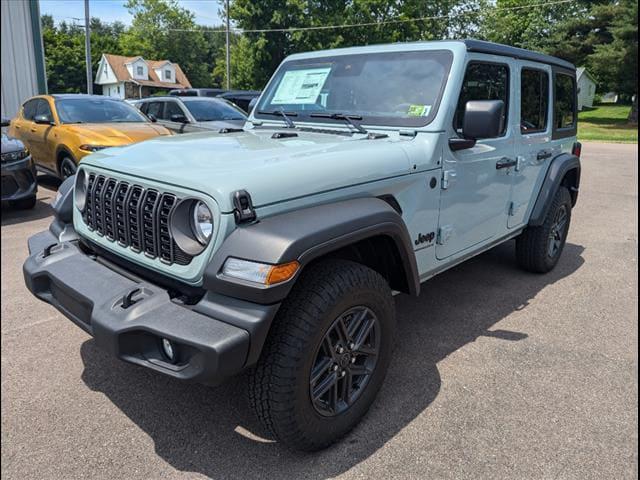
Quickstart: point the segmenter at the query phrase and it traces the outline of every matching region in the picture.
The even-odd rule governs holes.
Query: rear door
[[[559,153],[559,146],[551,143],[552,72],[550,66],[520,60],[518,68],[518,84],[515,90],[520,93],[517,108],[520,123],[516,136],[517,165],[514,171],[508,222],[508,227],[513,228],[523,225],[528,217],[528,213],[532,209],[536,199],[534,193],[538,191],[551,159]]]
[[[514,112],[510,94],[513,89],[513,60],[505,57],[490,57],[479,55],[470,55],[454,118],[452,136],[461,133],[464,110],[467,100],[502,100],[505,105],[504,127],[500,138],[479,139],[474,147],[457,151],[445,147],[439,225],[436,247],[436,258],[443,259],[503,235],[506,231],[512,167],[502,167],[514,162],[514,130],[512,121]]]

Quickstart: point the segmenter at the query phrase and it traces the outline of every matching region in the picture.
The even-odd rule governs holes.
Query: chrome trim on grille
[[[128,248],[137,253],[141,253],[150,258],[159,258],[163,263],[170,264],[188,265],[193,257],[181,250],[175,242],[171,234],[169,223],[171,213],[180,200],[176,195],[151,188],[145,188],[139,185],[94,173],[89,173],[87,188],[87,202],[81,218],[90,230],[123,248]]]

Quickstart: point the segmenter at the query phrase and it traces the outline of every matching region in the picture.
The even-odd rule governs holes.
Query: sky
[[[56,23],[65,21],[73,24],[74,18],[79,19],[74,21],[84,23],[84,0],[39,0],[41,15],[47,14],[51,15]],[[99,18],[105,22],[120,21],[126,25],[130,25],[132,17],[123,5],[126,0],[89,0],[90,16]],[[219,0],[177,0],[180,5],[194,13],[196,23],[202,25],[222,25],[218,12],[220,5]]]

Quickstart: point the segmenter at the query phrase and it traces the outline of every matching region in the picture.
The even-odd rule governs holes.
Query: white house
[[[109,54],[103,54],[98,67],[95,83],[102,86],[102,94],[123,99],[128,98],[146,98],[156,91],[174,89],[191,88],[191,84],[181,69],[179,65],[168,60],[157,61],[153,60],[147,60],[140,56],[134,57],[127,57]]]
[[[580,67],[576,69],[578,93],[578,110],[582,110],[584,106],[591,107],[593,106],[593,102],[596,91],[596,81],[584,67]]]

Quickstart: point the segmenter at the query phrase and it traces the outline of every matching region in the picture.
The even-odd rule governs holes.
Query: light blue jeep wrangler
[[[383,381],[392,353],[394,330],[394,292],[418,295],[423,281],[502,242],[515,238],[517,262],[527,271],[544,273],[556,266],[564,246],[580,180],[580,144],[576,142],[576,83],[574,66],[560,59],[516,48],[471,40],[384,45],[297,54],[286,59],[274,74],[244,128],[163,138],[98,152],[83,159],[76,177],[64,183],[53,206],[57,216],[49,229],[29,239],[30,256],[23,265],[27,287],[95,338],[97,344],[121,359],[181,379],[213,384],[247,369],[250,400],[263,424],[281,441],[294,449],[322,449],[352,429],[370,407]]]

